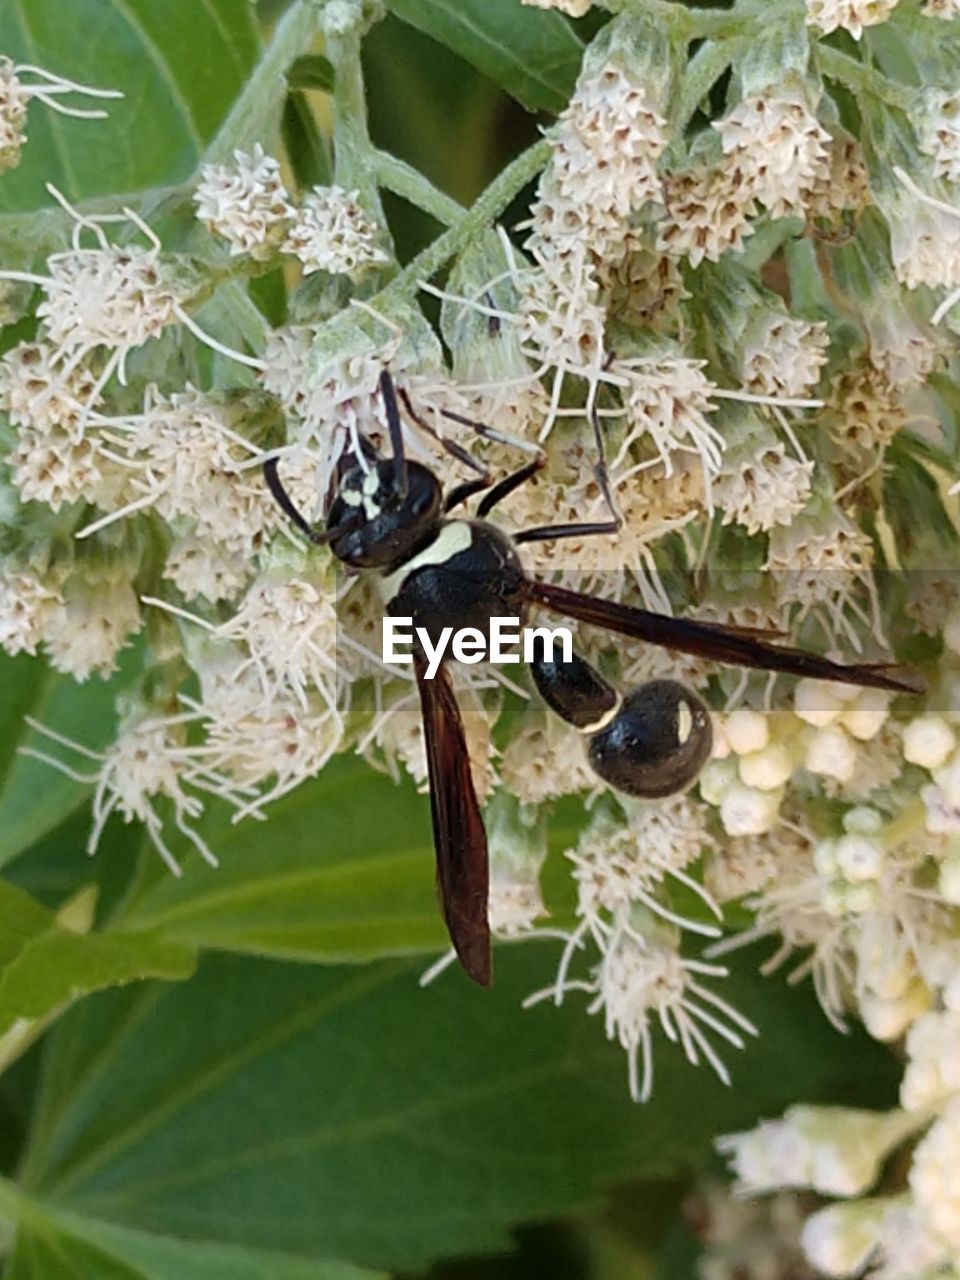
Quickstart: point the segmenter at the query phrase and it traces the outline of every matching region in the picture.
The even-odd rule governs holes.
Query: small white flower
[[[85,432],[84,418],[99,402],[95,377],[82,363],[66,369],[55,364],[53,351],[44,343],[23,343],[12,349],[0,362],[0,408],[6,411],[17,430],[17,440],[9,456],[12,480],[24,501],[37,500],[58,511],[63,504],[84,500],[109,505],[119,498],[125,483],[123,474],[95,434]]]
[[[788,824],[780,823],[769,832],[756,836],[731,837],[719,843],[706,859],[704,885],[720,904],[757,893],[773,883],[784,870],[809,862],[809,840],[801,831]]]
[[[99,109],[82,109],[69,106],[62,101],[62,95],[72,93],[89,97],[106,99],[123,97],[118,91],[103,90],[69,81],[39,67],[25,64],[17,66],[7,57],[0,54],[0,173],[17,166],[26,137],[24,129],[29,101],[36,99],[55,112],[76,118],[97,119],[105,118],[107,113]]]
[[[31,748],[23,748],[21,753],[38,758],[77,780],[94,784],[93,824],[88,841],[88,852],[95,853],[108,819],[116,812],[126,822],[139,821],[145,825],[152,843],[174,875],[180,876],[181,868],[166,843],[163,821],[155,809],[156,800],[162,796],[172,803],[174,825],[210,865],[217,866],[217,860],[194,826],[205,810],[202,796],[212,792],[236,806],[243,804],[247,794],[207,766],[202,748],[198,750],[187,744],[186,727],[192,716],[159,717],[139,710],[128,717],[110,748],[97,753],[31,720],[30,725],[47,738],[98,766],[88,777],[78,773],[67,763]]]
[[[864,1027],[873,1038],[886,1043],[893,1043],[901,1039],[915,1021],[929,1010],[931,1002],[930,990],[921,979],[916,979],[898,996],[885,997],[866,991],[859,997],[858,1008]]]
[[[243,412],[187,386],[184,391],[162,396],[155,387],[148,388],[142,413],[116,419],[94,417],[94,422],[104,427],[102,435],[126,454],[130,501],[80,532],[85,535],[129,513],[151,508],[170,523],[188,521],[194,538],[210,537],[219,548],[251,557],[262,546],[268,534],[281,526],[282,516],[271,497],[259,468],[251,469],[248,462],[259,451],[236,430],[234,424]]]
[[[919,136],[920,150],[933,158],[933,173],[935,178],[944,178],[952,182],[960,182],[960,92],[945,92],[937,90],[928,95],[925,114]]]
[[[828,174],[811,189],[807,203],[807,216],[836,222],[846,214],[863,209],[870,202],[870,189],[869,176],[862,148],[857,140],[842,131],[838,131],[831,137],[828,147],[830,168]]]
[[[903,752],[906,760],[931,770],[940,768],[952,754],[957,741],[954,731],[941,716],[931,712],[915,718],[906,725],[903,731]]]
[[[892,258],[897,279],[910,290],[926,284],[933,289],[943,286],[953,289],[960,287],[960,217],[936,206],[933,195],[923,200],[912,193],[907,196],[899,195],[883,209],[890,227]]]
[[[533,232],[528,246],[545,255],[575,253],[586,243],[599,259],[613,257],[624,242],[628,217],[662,195],[656,166],[667,144],[666,123],[644,84],[635,81],[613,62],[597,70],[590,69],[581,76],[569,105],[561,115],[553,136],[554,156],[542,177],[533,211]]]
[[[266,258],[278,248],[295,213],[282,180],[278,161],[265,153],[259,142],[250,154],[235,150],[233,164],[207,164],[201,168],[201,179],[194,196],[198,218],[229,243],[231,255],[247,254],[256,259]]]
[[[597,920],[604,912],[624,916],[634,903],[641,903],[650,911],[676,923],[677,919],[660,899],[660,891],[666,877],[673,876],[704,899],[704,891],[684,871],[713,843],[706,831],[704,810],[684,795],[653,804],[630,805],[625,821],[619,813],[599,812],[579,839],[576,849],[565,853],[573,864],[578,896],[578,915],[589,921]],[[713,927],[698,927],[698,931],[715,934]]]
[[[716,1148],[728,1158],[741,1192],[752,1194],[768,1192],[781,1187],[809,1188],[824,1195],[855,1196],[872,1186],[887,1155],[917,1127],[915,1118],[902,1112],[874,1112],[841,1107],[797,1105],[788,1109],[781,1120],[763,1122],[755,1129],[717,1139]]]
[[[921,1112],[940,1108],[952,1094],[960,1094],[960,1013],[954,1011],[926,1012],[915,1021],[908,1032],[906,1043],[908,1062],[900,1090],[901,1103],[906,1110]]]
[[[6,57],[0,57],[0,172],[13,168],[19,161],[21,148],[26,140],[24,130],[30,93],[20,79],[11,60]]]
[[[282,247],[284,252],[294,254],[302,263],[305,276],[321,270],[336,274],[352,274],[363,267],[389,262],[388,256],[379,243],[382,233],[374,221],[367,216],[359,203],[359,193],[355,191],[349,193],[338,187],[315,187],[305,198],[294,218]]]
[[[576,256],[544,257],[535,251],[536,268],[526,271],[520,281],[519,333],[526,349],[537,362],[558,369],[558,379],[562,382],[562,370],[571,369],[587,377],[592,370],[594,380],[599,380],[604,346],[605,315],[599,299],[599,285],[581,250]]]
[[[584,749],[582,736],[551,713],[536,707],[526,716],[504,751],[500,767],[502,778],[508,789],[524,803],[539,804],[561,795],[593,790],[599,781],[589,765]]]
[[[786,315],[764,314],[758,324],[751,327],[745,335],[741,369],[745,390],[764,395],[801,397],[816,385],[827,358],[828,339],[825,323],[814,323]]]
[[[276,701],[295,701],[304,710],[308,705],[308,694],[320,694],[337,720],[341,719],[337,704],[337,617],[333,592],[321,576],[307,574],[305,565],[299,571],[286,567],[268,568],[253,581],[231,618],[216,626],[153,597],[144,597],[144,602],[167,610],[203,628],[215,643],[238,647],[249,656],[239,659],[231,677],[240,685],[250,672],[258,680],[266,710]]]
[[[73,250],[51,256],[47,263],[50,274],[37,313],[59,355],[79,357],[101,346],[123,354],[154,338],[176,319],[177,292],[160,261],[158,242],[147,248],[104,244],[97,248]]]
[[[856,41],[860,39],[864,28],[886,22],[899,0],[806,0],[807,10],[807,24],[815,26],[827,34],[839,28],[847,29]]]
[[[723,797],[737,779],[739,770],[739,761],[732,757],[729,752],[723,756],[713,758],[706,764],[699,777],[698,784],[700,795],[710,805],[719,805]]]
[[[881,732],[888,718],[891,695],[880,689],[863,689],[850,701],[846,703],[839,718],[839,722],[846,731],[859,741],[868,741],[874,738]]]
[[[665,252],[679,257],[686,256],[694,268],[704,260],[717,261],[726,251],[742,252],[744,240],[753,233],[751,221],[758,211],[753,184],[741,170],[739,151],[724,163],[670,174],[665,183],[666,214],[659,226],[657,247]]]
[[[942,1113],[916,1148],[908,1177],[917,1206],[935,1231],[954,1249],[960,1249],[960,1182],[957,1178],[957,1171],[960,1166],[960,1097],[954,1095],[946,1105]]]
[[[739,776],[745,786],[765,791],[776,790],[784,786],[789,780],[793,772],[794,762],[788,750],[780,743],[773,743],[760,750],[743,755],[739,761]]]
[[[822,1272],[831,1277],[848,1277],[860,1274],[878,1247],[882,1224],[887,1212],[887,1202],[878,1198],[832,1205],[818,1211],[807,1220],[802,1233],[802,1243],[808,1258]]]
[[[727,525],[735,522],[745,527],[750,535],[768,531],[778,525],[788,525],[805,506],[810,496],[813,463],[788,457],[784,447],[779,443],[763,449],[746,460],[739,451],[729,451],[713,484],[712,492],[715,504],[722,513],[722,524]]]
[[[828,682],[802,677],[797,683],[794,690],[794,712],[801,720],[816,727],[823,727],[836,721],[845,704],[842,695],[841,686]]]
[[[729,1073],[710,1039],[710,1032],[737,1048],[744,1048],[743,1034],[757,1035],[756,1027],[703,983],[703,977],[725,977],[725,969],[682,957],[667,934],[657,929],[642,932],[625,923],[617,924],[604,941],[601,962],[592,969],[589,981],[566,981],[562,976],[554,986],[528,999],[526,1005],[551,996],[559,1004],[567,990],[582,990],[593,997],[587,1013],[603,1012],[608,1039],[617,1039],[627,1053],[630,1096],[637,1103],[649,1100],[653,1087],[652,1024],[655,1018],[668,1039],[681,1047],[693,1066],[705,1061],[725,1084],[731,1083]]]
[[[727,740],[732,750],[738,755],[745,755],[763,750],[769,743],[769,730],[767,717],[762,713],[748,707],[740,707],[733,711],[724,721],[724,729]]]
[[[829,170],[828,135],[810,111],[801,93],[776,91],[771,89],[742,101],[725,119],[714,126],[719,132],[724,155],[735,161],[754,198],[766,207],[771,217],[777,218],[802,212],[812,191],[826,180]]]
[[[848,607],[855,612],[863,609],[858,598],[865,594],[874,612],[874,634],[879,628],[876,597],[871,571],[875,550],[870,537],[832,505],[817,502],[815,507],[811,504],[786,527],[778,525],[770,533],[766,569],[772,573],[778,601],[782,605],[820,606],[834,626],[846,630],[845,613]],[[834,693],[832,697],[841,698],[842,693]]]
[[[52,618],[44,638],[53,668],[82,682],[92,674],[106,676],[116,669],[116,658],[131,634],[140,630],[141,620],[137,598],[125,574],[88,577],[75,572],[62,587],[63,606]]]
[[[236,597],[249,579],[251,571],[250,561],[243,551],[232,551],[208,537],[198,537],[194,532],[177,538],[168,553],[163,572],[164,579],[172,581],[187,601],[203,599],[212,604]]]
[[[628,381],[623,393],[626,421],[637,439],[650,442],[662,462],[667,478],[673,474],[676,453],[690,453],[699,456],[708,495],[711,481],[721,471],[725,438],[708,420],[708,416],[716,407],[710,396],[714,388],[702,370],[704,362],[665,352],[661,354],[613,361],[612,372]]]
[[[237,657],[229,646],[215,645],[213,651],[225,650],[225,656],[192,663],[201,677],[202,700],[198,703],[183,699],[201,718],[206,736],[204,763],[214,773],[234,779],[252,797],[237,815],[259,812],[262,806],[290,792],[307,779],[315,776],[343,745],[343,720],[324,698],[310,696],[306,708],[293,700],[265,699],[260,685],[251,672],[236,680]],[[272,785],[262,790],[271,778]]]
[[[55,624],[64,604],[55,573],[43,578],[28,565],[0,562],[0,646],[11,656],[21,652],[35,654],[38,646]]]
[[[731,836],[757,836],[771,831],[778,821],[783,794],[782,789],[759,789],[739,782],[733,783],[726,791],[720,802],[720,818],[725,831]]]
[[[808,740],[805,758],[805,766],[813,773],[826,775],[841,781],[848,781],[853,775],[857,760],[857,749],[850,736],[839,725],[830,725],[814,732]]]

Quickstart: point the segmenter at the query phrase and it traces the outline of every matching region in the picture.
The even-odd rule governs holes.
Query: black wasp
[[[532,579],[523,569],[516,547],[528,542],[615,532],[620,520],[538,527],[510,536],[486,519],[495,507],[545,465],[542,453],[494,484],[486,469],[453,442],[439,439],[447,450],[482,473],[445,494],[430,468],[405,458],[400,417],[392,377],[385,369],[378,380],[389,426],[392,457],[385,460],[371,449],[363,459],[344,459],[322,531],[313,528],[291,502],[278,477],[276,458],[263,464],[266,482],[279,505],[310,542],[327,545],[352,570],[371,569],[382,574],[386,611],[425,629],[434,645],[443,627],[476,627],[487,635],[492,617],[526,618],[535,606],[656,645],[723,663],[902,692],[921,692],[922,684],[912,672],[886,664],[842,665],[810,653],[771,642],[769,633],[673,618]],[[655,798],[679,792],[693,781],[710,754],[712,733],[708,709],[698,696],[674,680],[650,680],[622,697],[588,662],[574,654],[572,662],[537,660],[529,664],[538,690],[551,709],[586,736],[591,766],[610,786],[637,797]],[[414,663],[424,724],[437,874],[443,912],[454,948],[467,975],[484,986],[491,982],[487,839],[473,781],[463,726],[448,669],[441,666],[434,679],[426,679],[426,658],[414,649]],[[474,519],[451,517],[452,511],[483,490]],[[596,476],[613,509],[596,420],[599,457]],[[401,391],[404,407],[413,419],[437,438]],[[498,438],[488,427],[448,413],[486,435]]]

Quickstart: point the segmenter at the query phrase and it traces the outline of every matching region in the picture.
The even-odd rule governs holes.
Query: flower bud
[[[940,768],[944,764],[956,745],[956,737],[952,729],[939,715],[928,713],[915,718],[906,725],[903,732],[903,753],[907,761],[931,770]]]
[[[766,791],[782,787],[789,779],[793,770],[793,760],[786,748],[774,742],[763,749],[742,755],[739,761],[739,776],[744,785]]]
[[[803,677],[797,684],[794,693],[794,709],[797,716],[805,722],[818,728],[827,726],[837,719],[842,707],[841,702],[837,695],[838,685],[826,682]]]
[[[760,835],[769,832],[777,822],[783,794],[782,789],[761,791],[744,785],[740,782],[734,782],[727,790],[721,799],[720,808],[721,821],[727,833],[732,836]]]
[[[699,786],[701,796],[709,804],[720,805],[728,790],[736,783],[738,771],[737,762],[729,758],[723,759],[711,760],[705,766],[700,775]]]
[[[754,1130],[723,1137],[715,1144],[721,1153],[727,1155],[742,1191],[763,1193],[780,1187],[807,1187],[823,1195],[856,1196],[873,1184],[888,1153],[916,1128],[916,1118],[898,1110],[886,1113],[837,1107],[797,1105],[788,1109],[781,1120],[763,1122]]]
[[[805,762],[806,767],[810,772],[831,777],[840,782],[847,782],[853,777],[857,760],[857,752],[853,740],[837,725],[829,725],[816,731],[808,741]]]
[[[863,689],[846,707],[839,718],[842,725],[855,739],[867,742],[878,734],[887,720],[890,700],[890,696],[886,691],[875,689]]]
[[[725,720],[725,733],[732,750],[738,755],[759,751],[766,747],[769,739],[767,720],[763,714],[747,707],[741,707],[732,712]]]
[[[932,998],[930,990],[918,976],[912,980],[900,995],[888,997],[869,992],[864,993],[859,1000],[859,1009],[865,1028],[875,1039],[887,1043],[898,1040],[916,1020],[929,1010]]]
[[[887,1206],[886,1201],[879,1198],[832,1205],[813,1214],[804,1225],[800,1241],[811,1263],[828,1276],[841,1278],[859,1275],[876,1247]]]

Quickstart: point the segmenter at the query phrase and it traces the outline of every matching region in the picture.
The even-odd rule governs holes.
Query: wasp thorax
[[[417,462],[405,462],[403,471],[406,483],[399,483],[399,474],[393,461],[378,461],[365,470],[357,465],[343,477],[328,517],[327,528],[332,534],[330,544],[335,556],[355,568],[389,568],[412,555],[435,535],[441,517],[442,495],[439,482],[429,469]]]
[[[709,713],[704,703],[689,690],[675,681],[662,679],[645,683],[625,698],[616,716],[591,738],[589,750],[591,764],[598,774],[613,787],[629,794],[646,798],[662,797],[682,790],[694,781],[711,753],[712,729]]]

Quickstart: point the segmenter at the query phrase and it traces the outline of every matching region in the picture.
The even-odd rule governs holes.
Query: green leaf
[[[448,944],[436,897],[433,847],[428,798],[418,793],[408,779],[399,786],[354,756],[332,760],[319,777],[269,808],[269,822],[232,824],[222,810],[200,829],[221,863],[217,869],[190,857],[189,847],[174,842],[174,853],[188,866],[182,879],[156,878],[127,905],[118,923],[128,928],[156,931],[194,946],[289,959],[329,962],[358,961],[443,950]],[[583,805],[575,800],[549,828],[552,848],[560,851],[571,843]],[[569,879],[561,866],[559,877],[566,889]]]
[[[108,682],[95,677],[81,684],[53,672],[45,659],[19,656],[13,660],[0,652],[0,866],[4,865],[60,825],[89,795],[90,787],[58,772],[50,765],[18,753],[20,746],[41,751],[62,760],[82,774],[95,770],[97,764],[51,743],[23,721],[26,714],[91,750],[102,749],[111,739],[115,725],[114,698],[131,680],[141,656],[135,648],[122,656],[120,669]],[[76,856],[85,856],[81,845]]]
[[[338,1262],[312,1262],[276,1252],[173,1239],[90,1221],[53,1210],[48,1216],[41,1207],[31,1204],[28,1218],[19,1230],[8,1280],[49,1280],[76,1276],[76,1280],[383,1280],[380,1274]]]
[[[584,47],[570,26],[558,13],[522,6],[515,0],[388,0],[388,7],[396,16],[455,52],[529,109],[559,112],[566,106],[578,73]]]
[[[267,824],[248,820],[235,825],[219,813],[219,825],[203,825],[202,832],[221,862],[217,869],[192,859],[182,880],[165,877],[152,884],[125,912],[121,923],[128,928],[155,930],[193,945],[288,958],[328,961],[357,960],[442,949],[446,942],[434,892],[434,866],[428,801],[409,784],[398,786],[355,757],[335,760],[316,778],[270,808]]]
[[[14,886],[0,879],[0,1036],[19,1019],[43,1019],[65,1004],[91,992],[153,976],[180,980],[192,974],[195,953],[184,944],[144,933],[79,933],[61,926],[54,915]]]
[[[51,203],[44,184],[51,181],[72,200],[137,190],[187,178],[235,99],[257,57],[258,43],[250,0],[71,0],[66,8],[62,0],[6,0],[3,18],[3,51],[17,62],[32,63],[77,82],[123,91],[124,99],[105,103],[71,97],[70,104],[85,107],[105,105],[110,114],[107,120],[78,120],[62,117],[35,100],[29,108],[28,140],[20,166],[0,184],[0,210],[32,210]]]
[[[84,1218],[176,1238],[276,1250],[304,1258],[336,1257],[390,1269],[415,1268],[443,1256],[506,1248],[512,1223],[559,1214],[601,1195],[617,1179],[660,1176],[702,1166],[716,1134],[749,1125],[799,1098],[891,1105],[898,1070],[890,1055],[861,1035],[838,1036],[808,994],[749,973],[756,957],[740,956],[744,973],[724,985],[723,994],[756,1020],[763,1034],[741,1054],[730,1052],[733,1089],[683,1062],[679,1049],[656,1036],[657,1081],[651,1105],[629,1103],[623,1052],[604,1039],[601,1021],[585,1016],[583,1002],[521,1010],[522,996],[551,980],[559,948],[530,944],[499,949],[495,988],[483,992],[452,972],[425,991],[417,988],[417,967],[394,962],[349,969],[283,964],[226,956],[208,957],[191,983],[108,993],[84,1002],[54,1030],[35,1126],[21,1174],[27,1194]]]
[[[142,1274],[93,1246],[60,1233],[35,1218],[18,1232],[14,1252],[5,1275],[5,1280],[86,1280],[92,1277],[102,1280],[140,1280]]]

